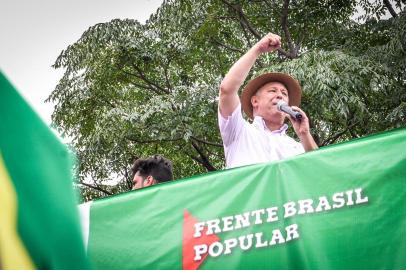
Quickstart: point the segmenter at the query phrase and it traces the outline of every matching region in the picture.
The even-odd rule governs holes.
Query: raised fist
[[[261,39],[255,46],[257,46],[257,47],[261,53],[267,52],[271,52],[276,50],[281,47],[281,40],[280,36],[277,35],[272,33],[269,33]]]

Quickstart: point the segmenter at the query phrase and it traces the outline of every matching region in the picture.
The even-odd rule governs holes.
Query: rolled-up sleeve
[[[244,124],[244,121],[241,110],[241,104],[239,104],[231,115],[226,118],[224,118],[221,114],[219,109],[218,112],[218,122],[221,135],[223,142],[223,144],[227,147],[231,145],[235,140],[237,140],[241,133],[241,130]]]

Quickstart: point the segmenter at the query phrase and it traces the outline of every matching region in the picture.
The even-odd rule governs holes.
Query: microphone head
[[[280,112],[281,111],[281,107],[284,106],[288,106],[288,105],[285,101],[281,100],[280,99],[277,103],[277,108]]]

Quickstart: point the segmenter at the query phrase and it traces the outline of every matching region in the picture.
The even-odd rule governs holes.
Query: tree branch
[[[106,104],[112,108],[116,108],[116,106],[108,100],[103,97],[104,96],[100,96],[96,94],[94,95],[96,99],[97,100],[98,100],[105,104]]]
[[[149,85],[153,86],[157,89],[158,89],[163,92],[167,94],[169,93],[169,90],[163,88],[157,84],[148,79],[139,67],[133,63],[131,64],[138,73],[140,75],[136,77],[138,77],[144,81]]]
[[[323,141],[321,145],[323,146],[328,145],[333,143],[342,135],[346,132],[347,132],[348,128],[347,126],[345,129],[339,132],[338,132],[331,137],[328,138],[324,141]]]
[[[390,3],[389,0],[383,0],[383,2],[386,7],[392,16],[392,17],[396,17],[398,16]]]
[[[290,58],[290,59],[292,58],[291,54],[287,52],[281,48],[278,48],[277,50],[279,55],[285,56],[286,58]]]
[[[350,135],[351,133],[352,138],[359,138],[359,136],[355,133],[354,132],[352,129],[349,129]]]
[[[259,40],[263,36],[255,30],[250,23],[243,12],[242,7],[239,5],[238,4],[234,5],[229,2],[226,0],[222,0],[222,2],[226,4],[228,7],[236,12],[239,18],[238,18],[241,23]]]
[[[132,187],[132,185],[131,176],[130,178],[128,171],[126,167],[124,167],[124,174],[126,182],[127,187],[130,191]]]
[[[209,149],[206,148],[206,150],[209,154],[209,155],[218,157],[220,159],[224,159],[224,154],[222,153],[220,154],[214,151],[214,152]]]
[[[244,26],[241,22],[240,20],[239,22],[241,27],[243,31],[244,36],[250,48],[251,47],[253,46],[251,42],[251,40]]]
[[[240,54],[244,54],[244,51],[241,50],[227,45],[213,38],[211,38],[212,43],[214,43],[229,50],[240,53]]]
[[[282,6],[281,22],[282,28],[285,34],[286,39],[288,44],[289,50],[289,54],[291,59],[296,58],[297,56],[297,54],[295,52],[295,48],[290,32],[288,28],[288,24],[287,20],[288,16],[288,11],[290,0],[284,0],[283,7]]]
[[[191,143],[193,147],[198,153],[200,155],[200,159],[196,158],[194,158],[195,160],[199,162],[209,171],[215,171],[217,170],[210,162],[207,157],[203,152],[201,148],[192,140],[191,139]],[[192,155],[191,157],[193,158]]]
[[[216,16],[213,18],[220,20],[235,19],[235,16]]]
[[[156,94],[160,94],[162,93],[158,90],[154,88],[149,85],[148,86],[139,84],[135,82],[131,81],[130,83],[135,86],[146,90],[150,90],[156,93]],[[133,73],[123,70],[121,71],[128,75],[133,76],[137,78],[141,79],[143,78],[141,78],[137,75]]]
[[[299,39],[296,44],[294,50],[294,54],[295,52],[296,57],[298,57],[301,46],[301,44],[302,44],[305,37],[305,31],[302,31],[301,36],[300,35]]]
[[[82,181],[80,181],[79,184],[83,185],[88,187],[102,192],[108,195],[112,195],[112,193],[97,186],[96,186],[89,184],[85,183]]]
[[[191,136],[192,139],[205,144],[214,146],[219,147],[223,147],[223,145],[221,144],[210,142],[200,139],[194,136]]]
[[[168,88],[170,92],[172,92],[172,88],[173,89],[170,82],[168,74],[169,64],[170,66],[171,59],[168,59],[168,61],[165,67],[164,68],[165,73],[165,77],[167,88]]]
[[[156,89],[149,86],[142,85],[134,82],[132,80],[130,83],[135,86],[146,90],[150,90],[154,92],[159,95],[160,94],[162,93]]]
[[[357,121],[348,126],[343,130],[331,136],[325,140],[320,144],[323,146],[328,145],[334,143],[339,137],[345,133],[350,129],[359,123],[359,121]]]
[[[201,164],[203,164],[203,162],[199,157],[193,156],[189,154],[187,154],[190,158]]]
[[[268,7],[268,8],[272,9],[275,7],[270,4],[272,3],[268,3],[270,2],[266,0],[264,1],[265,3]]]
[[[154,143],[167,142],[178,141],[183,139],[182,137],[171,139],[165,139],[149,140],[144,140],[146,141],[139,140],[137,139],[132,136],[126,136],[125,138],[133,142],[140,143]]]

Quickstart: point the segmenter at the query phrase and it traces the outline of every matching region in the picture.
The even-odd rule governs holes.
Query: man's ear
[[[258,102],[258,97],[255,95],[254,94],[251,98],[251,104],[253,108],[256,107],[256,106]]]
[[[150,186],[155,184],[156,182],[156,180],[152,177],[154,176],[149,175],[149,176],[145,178],[144,183],[144,187]]]

